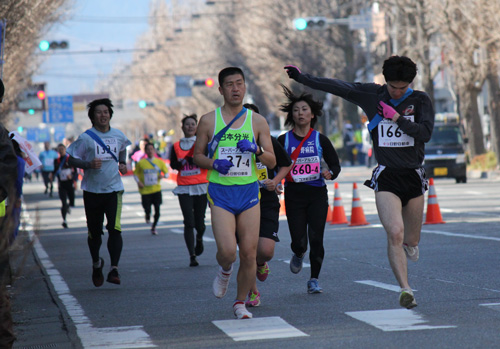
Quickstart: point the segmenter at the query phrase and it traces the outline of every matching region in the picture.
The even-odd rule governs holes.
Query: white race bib
[[[109,153],[95,141],[94,140],[95,148],[95,158],[98,158],[104,161],[114,160],[113,156]],[[119,154],[118,146],[118,142],[116,138],[106,138],[102,139],[104,143],[113,154],[118,158],[118,152]]]
[[[379,147],[410,147],[414,146],[414,138],[404,133],[399,127],[396,123],[391,120],[384,118],[378,125],[378,139]],[[414,115],[410,115],[408,116],[401,116],[413,122],[414,122]]]
[[[144,170],[144,184],[145,186],[149,186],[156,185],[158,182],[158,171],[157,171],[153,169],[148,169]]]
[[[59,174],[59,177],[61,181],[65,181],[69,179],[71,179],[72,174],[72,170],[69,168],[65,168],[67,169],[62,169]]]
[[[225,175],[219,174],[220,176],[225,177],[232,177],[251,176],[252,172],[251,168],[252,160],[252,154],[249,152],[242,153],[237,147],[218,147],[218,159],[225,159],[230,161],[234,165],[229,170],[229,172]]]

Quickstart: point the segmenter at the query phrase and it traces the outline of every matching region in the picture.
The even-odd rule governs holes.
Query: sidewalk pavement
[[[17,338],[14,344],[14,348],[34,349],[39,348],[82,348],[80,341],[77,336],[75,328],[69,316],[57,296],[47,274],[40,262],[35,249],[36,238],[31,242],[29,231],[32,227],[27,224],[23,224],[18,236],[10,251],[10,261],[13,281],[9,289],[11,299],[12,315],[14,323],[14,332]],[[33,203],[43,199],[43,191],[42,184],[33,183],[25,186],[25,201]]]

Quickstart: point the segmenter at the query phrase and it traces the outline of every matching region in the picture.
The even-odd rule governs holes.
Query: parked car
[[[428,178],[437,178],[442,177],[455,178],[456,183],[467,183],[466,162],[466,145],[468,140],[464,135],[463,129],[459,123],[435,123],[433,133],[429,142],[425,146],[425,154],[424,167]]]

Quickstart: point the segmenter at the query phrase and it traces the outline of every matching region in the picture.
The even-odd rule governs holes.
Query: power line
[[[155,49],[101,49],[99,50],[76,51],[71,51],[59,50],[40,52],[36,52],[35,55],[40,55],[44,56],[48,55],[52,56],[53,55],[68,55],[89,54],[99,54],[103,53],[107,54],[114,53],[120,53],[139,52],[143,51],[144,52],[152,53],[156,51]]]

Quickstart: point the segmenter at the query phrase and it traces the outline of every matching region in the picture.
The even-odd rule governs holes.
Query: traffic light
[[[46,102],[47,98],[45,90],[45,83],[36,83],[38,84],[33,84],[20,93],[17,99],[18,101],[17,108],[19,111],[23,111],[28,112],[33,115],[35,111],[45,111]]]
[[[50,49],[65,49],[69,48],[69,44],[68,41],[64,40],[60,41],[52,41],[42,40],[39,44],[39,49],[44,52],[49,50]]]
[[[216,84],[215,83],[214,79],[210,78],[206,78],[208,79],[196,79],[191,81],[191,85],[194,86],[203,86],[212,87]]]
[[[304,18],[297,18],[293,21],[295,29],[300,31],[308,29],[317,30],[325,29],[326,25],[327,27],[328,22],[327,18],[323,17],[306,17]]]
[[[144,100],[140,100],[138,103],[139,108],[143,109],[144,108],[154,106],[154,103],[153,102],[149,102]]]

